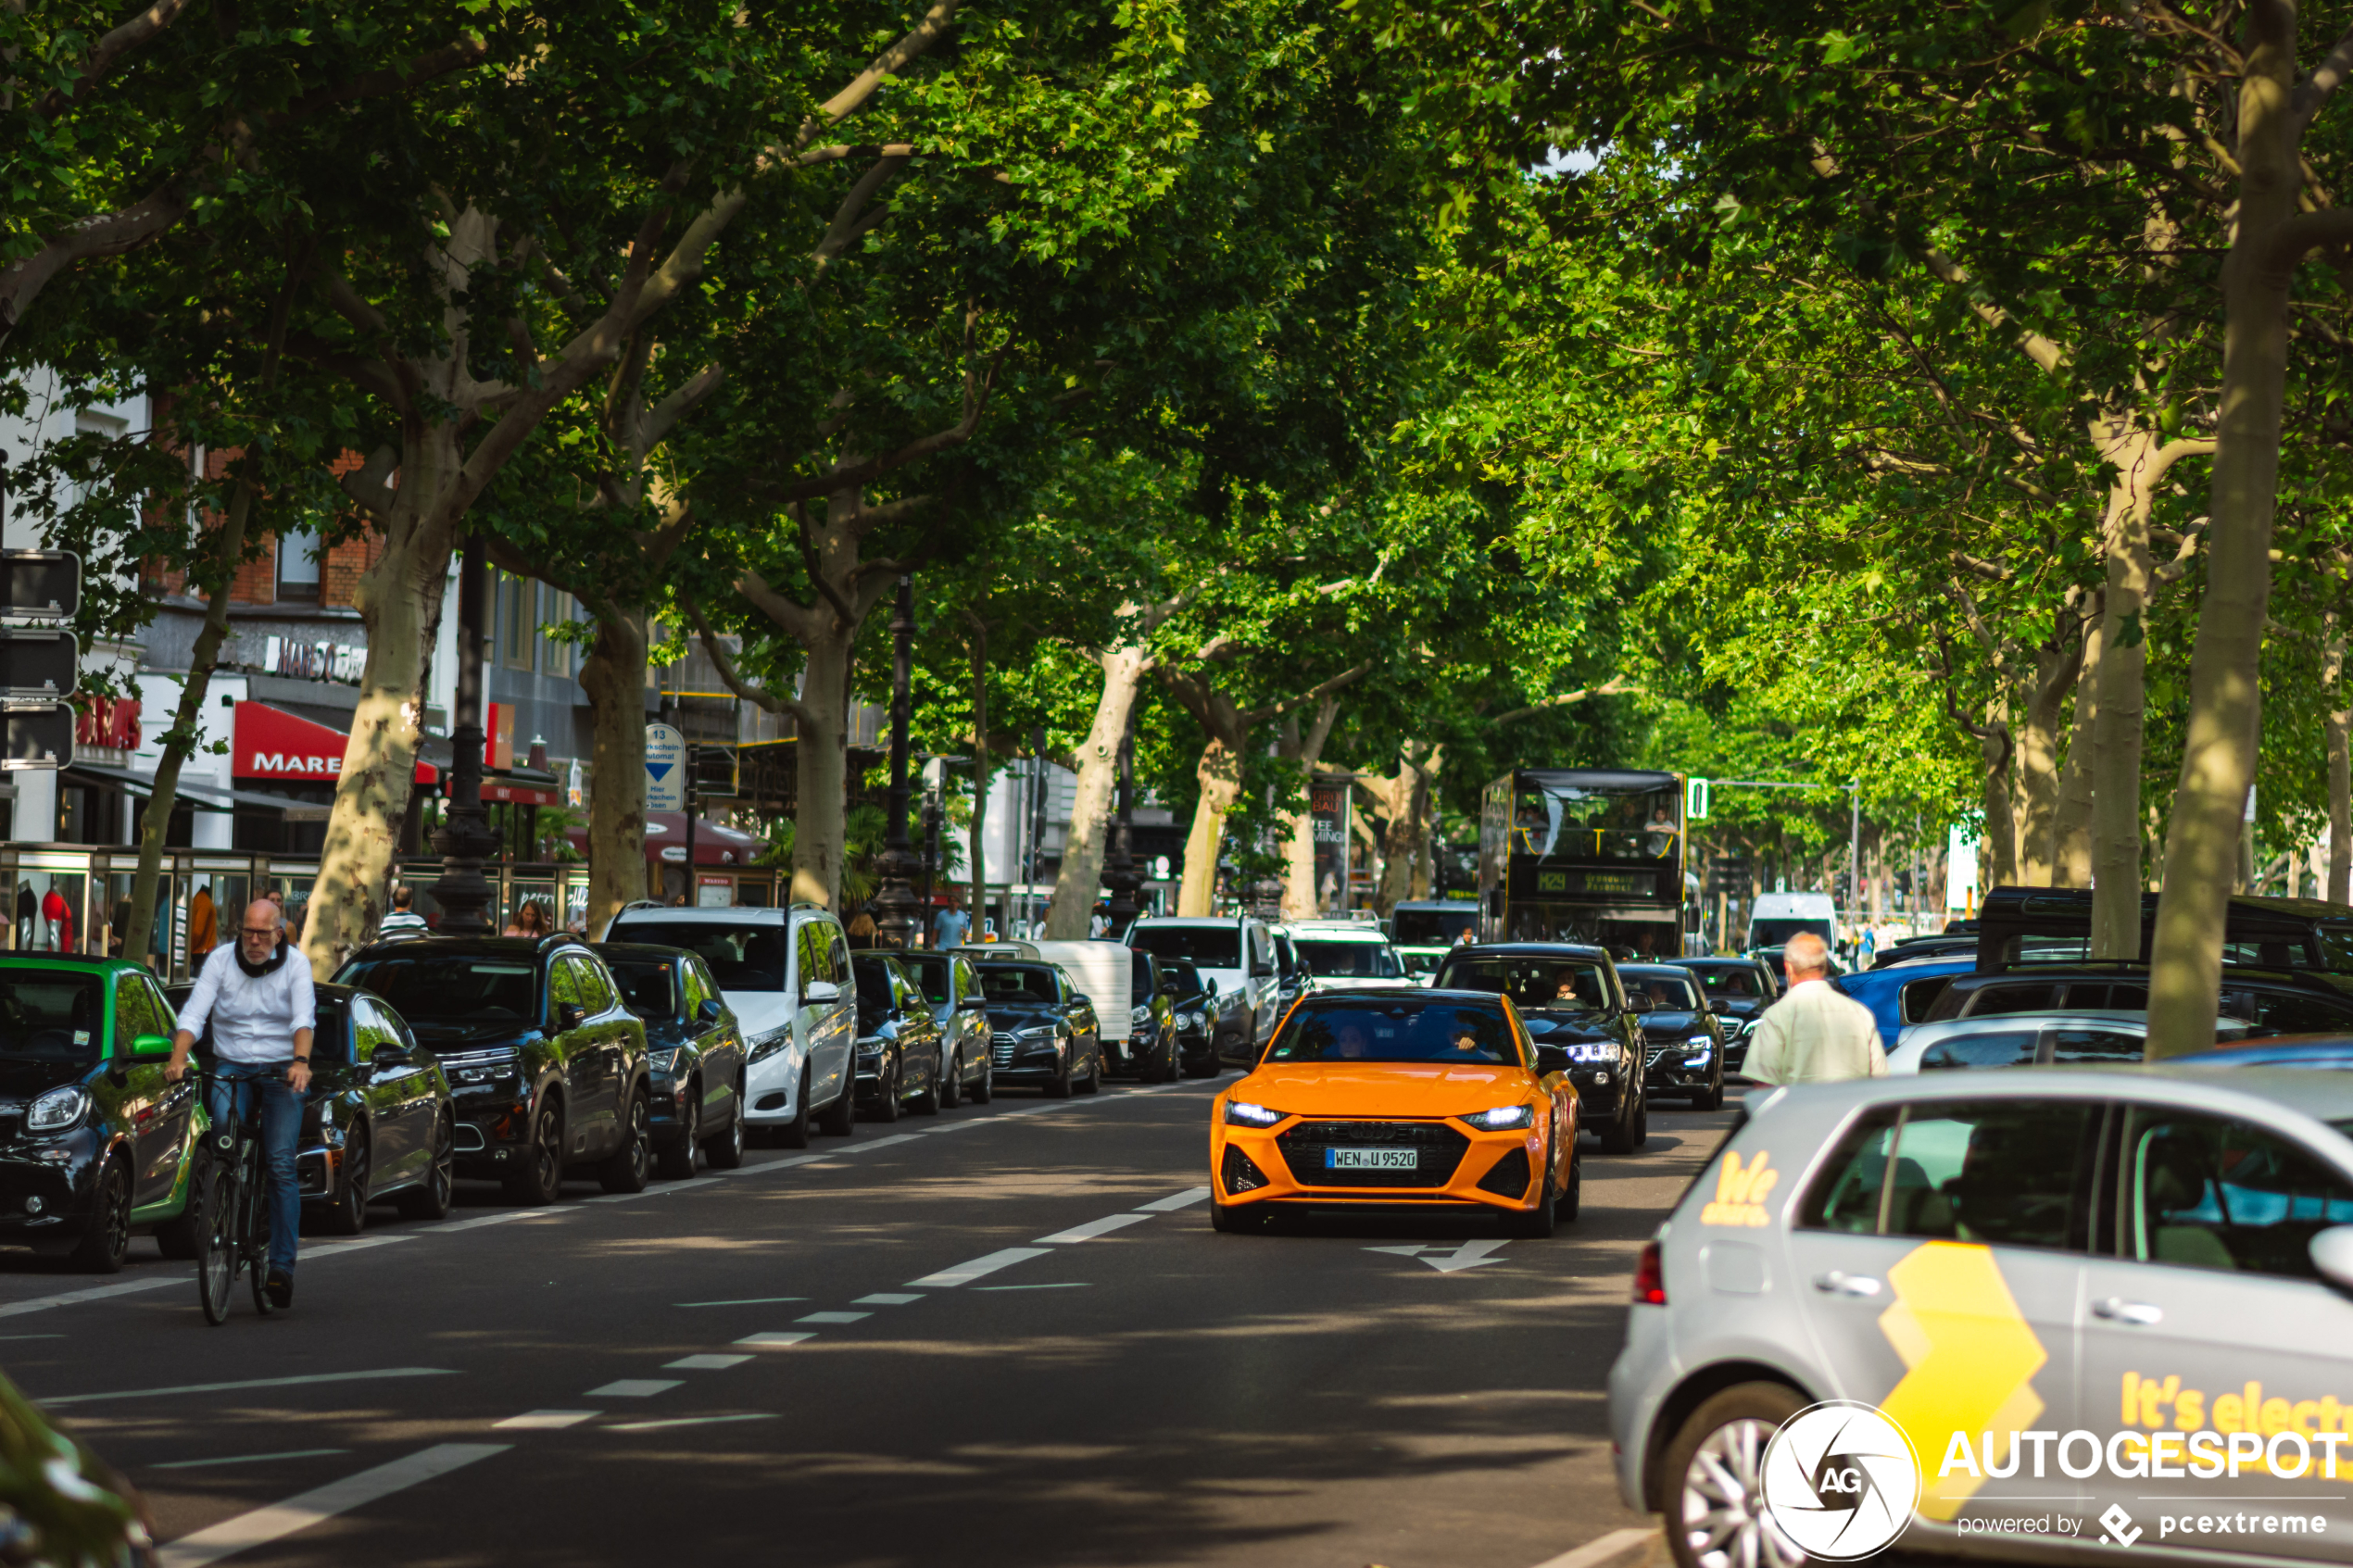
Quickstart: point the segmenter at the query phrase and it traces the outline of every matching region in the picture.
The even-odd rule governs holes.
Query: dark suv
[[[605,963],[576,936],[539,938],[410,938],[371,946],[353,955],[334,976],[339,983],[363,987],[390,1002],[443,1065],[457,1106],[457,1173],[501,1180],[511,1200],[532,1206],[554,1202],[568,1167],[591,1167],[608,1192],[643,1191],[650,1172],[651,1084],[645,1025],[626,1006]]]
[[[1648,1140],[1644,1041],[1610,954],[1597,946],[1529,942],[1457,947],[1445,954],[1430,988],[1477,991],[1508,997],[1523,1016],[1532,1041],[1540,1047],[1559,1047],[1567,1051],[1569,1076],[1579,1096],[1579,1129],[1597,1132],[1607,1153],[1629,1153]]]
[[[1964,973],[1952,978],[1920,1022],[1995,1014],[2094,1010],[2146,1010],[2149,975],[2145,965],[2116,962],[2045,970]],[[2353,1033],[2353,997],[2309,972],[2259,970],[2228,963],[2222,968],[2219,1014],[2255,1024],[2264,1034]]]

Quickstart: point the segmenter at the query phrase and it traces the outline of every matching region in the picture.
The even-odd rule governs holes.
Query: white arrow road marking
[[[226,1520],[161,1547],[157,1556],[161,1568],[199,1568],[251,1548],[268,1544],[314,1524],[508,1449],[508,1445],[443,1444],[345,1478],[276,1504]]]
[[[1451,1251],[1440,1247],[1426,1245],[1406,1245],[1366,1248],[1368,1251],[1415,1259],[1441,1273],[1453,1273],[1504,1261],[1491,1255],[1507,1244],[1506,1239],[1482,1239],[1464,1242]]]

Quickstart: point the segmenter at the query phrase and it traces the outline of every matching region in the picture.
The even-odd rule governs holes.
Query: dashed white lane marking
[[[1143,1223],[1152,1217],[1149,1212],[1132,1211],[1107,1216],[1038,1238],[1039,1244],[1073,1244],[1096,1238],[1133,1224]]]
[[[575,1410],[540,1410],[529,1411],[493,1423],[494,1428],[514,1430],[550,1430],[567,1428],[595,1418],[601,1411]]]
[[[310,1261],[413,1240],[420,1232],[334,1241],[314,1242],[301,1248],[304,1259]]]
[[[910,1289],[946,1288],[961,1286],[1012,1265],[1048,1254],[1051,1248],[1016,1247],[1003,1249],[907,1283]]]
[[[1139,1206],[1138,1211],[1149,1213],[1168,1212],[1181,1210],[1209,1198],[1212,1190],[1205,1186],[1188,1189]]]
[[[1034,1290],[1090,1287],[1087,1282],[1070,1282],[1066,1283],[976,1286],[973,1289],[984,1292]]]
[[[731,1171],[714,1173],[711,1179],[746,1177],[795,1168],[832,1158],[831,1152],[803,1154],[778,1160],[740,1166]]]
[[[322,1448],[264,1454],[191,1460],[153,1464],[147,1468],[166,1470],[229,1465],[346,1454],[350,1450],[338,1448]]]
[[[759,1304],[774,1304],[807,1300],[806,1297],[795,1296],[785,1296],[773,1298],[743,1298],[673,1304],[679,1308],[700,1308]]]
[[[88,1288],[14,1302],[0,1307],[0,1317],[8,1317],[175,1286],[185,1286],[193,1280],[193,1274],[175,1273],[170,1277],[142,1280]]]
[[[682,1380],[645,1379],[620,1379],[586,1391],[583,1397],[595,1398],[650,1398],[682,1386]]]
[[[872,1151],[915,1140],[925,1135],[908,1133],[895,1135],[865,1143],[848,1146],[835,1152],[841,1154],[855,1154]]]
[[[839,1324],[858,1322],[873,1315],[869,1312],[856,1311],[827,1311],[805,1314],[795,1321],[801,1323]]]
[[[752,1360],[749,1355],[698,1354],[686,1356],[664,1364],[664,1370],[724,1370]]]
[[[508,1449],[508,1445],[442,1444],[329,1484],[276,1504],[226,1520],[161,1547],[157,1554],[160,1568],[200,1568],[244,1550],[271,1543],[311,1525]]]
[[[851,1304],[855,1306],[896,1306],[911,1304],[921,1301],[924,1298],[921,1294],[910,1293],[875,1293],[856,1298]]]
[[[46,1406],[59,1406],[132,1399],[158,1398],[177,1395],[361,1381],[457,1374],[453,1369],[402,1367],[339,1373],[293,1375],[241,1381],[208,1383],[176,1386],[78,1394],[40,1399],[37,1402]]]
[[[816,1337],[814,1332],[786,1332],[777,1331],[758,1333],[739,1338],[733,1343],[756,1349],[769,1349],[787,1348],[806,1342]]]
[[[775,1419],[773,1413],[760,1412],[726,1415],[665,1419],[631,1423],[613,1424],[603,1430],[618,1432],[641,1432],[677,1427]]]

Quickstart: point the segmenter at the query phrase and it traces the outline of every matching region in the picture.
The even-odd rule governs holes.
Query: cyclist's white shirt
[[[220,1060],[242,1063],[286,1061],[293,1054],[293,1035],[297,1029],[315,1029],[315,1001],[311,966],[299,949],[287,948],[284,960],[274,972],[258,977],[248,976],[238,963],[237,943],[233,940],[212,950],[179,1018],[179,1027],[201,1038],[208,1016],[211,1022],[215,1053]]]

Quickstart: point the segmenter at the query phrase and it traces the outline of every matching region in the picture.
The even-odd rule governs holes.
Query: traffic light
[[[78,684],[79,645],[71,633],[56,625],[0,625],[0,771],[60,769],[72,763],[76,715],[69,700]],[[0,551],[0,616],[11,621],[57,622],[77,613],[81,597],[81,561],[70,551]]]

